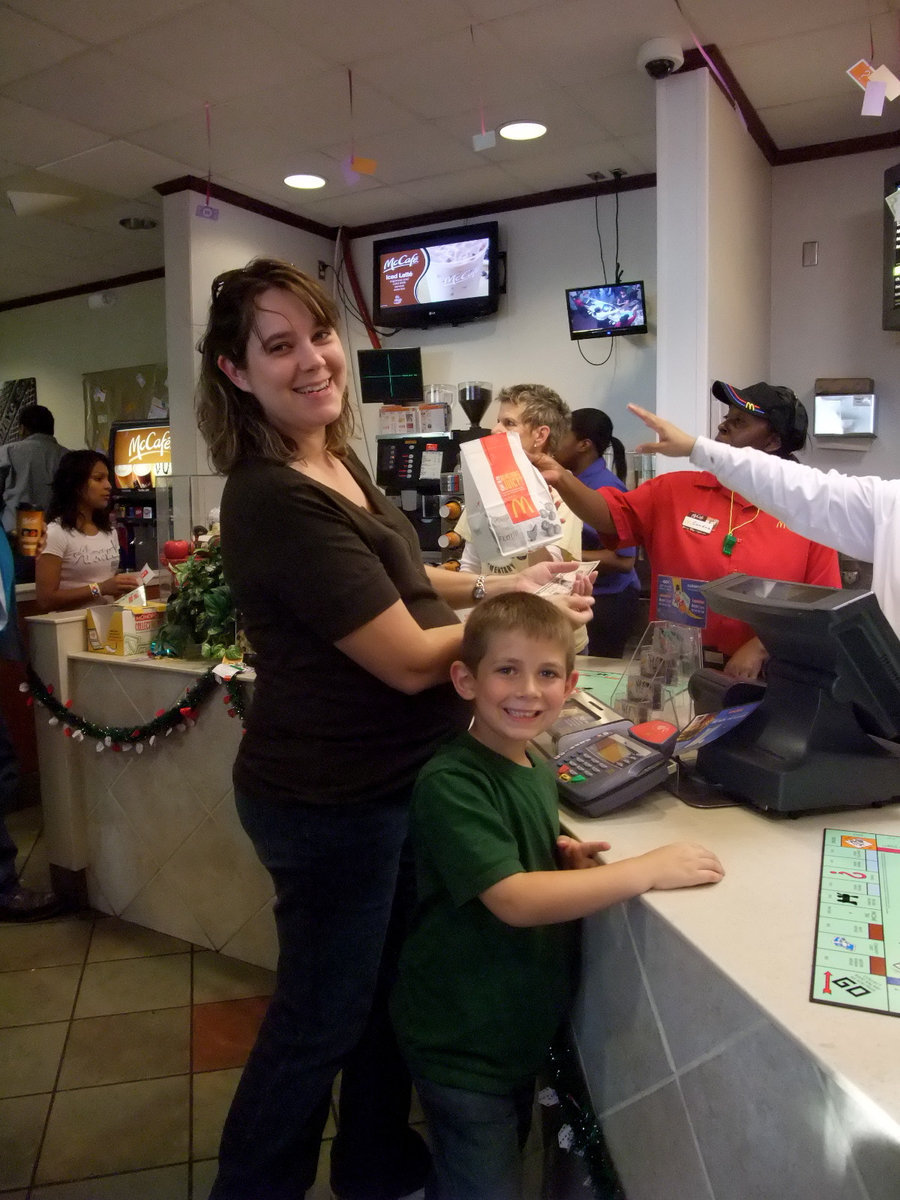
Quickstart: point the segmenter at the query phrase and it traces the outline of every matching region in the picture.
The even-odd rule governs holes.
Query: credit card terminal
[[[627,736],[632,724],[595,699],[575,690],[568,699],[556,723],[531,743],[555,768],[561,799],[566,805],[589,816],[598,816],[623,805],[667,781],[669,772],[668,759],[664,754]]]

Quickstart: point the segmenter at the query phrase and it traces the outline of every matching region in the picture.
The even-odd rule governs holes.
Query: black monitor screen
[[[643,282],[632,282],[567,289],[566,296],[570,337],[574,340],[647,332],[647,322]]]
[[[423,382],[421,352],[420,348],[358,350],[361,399],[365,403],[394,404],[410,404],[421,403],[423,398]]]
[[[787,812],[854,806],[900,798],[900,747],[890,742],[900,736],[900,643],[872,592],[824,587],[733,574],[702,586],[711,610],[750,624],[769,654],[764,700],[745,722],[698,752],[698,768],[707,777],[761,808]]]

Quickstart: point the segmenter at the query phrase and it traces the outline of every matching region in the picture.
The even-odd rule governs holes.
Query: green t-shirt
[[[500,1095],[533,1077],[543,1063],[550,1042],[566,1011],[571,992],[574,924],[516,928],[501,922],[477,897],[490,886],[517,872],[556,869],[555,842],[559,832],[556,780],[546,766],[523,767],[485,747],[466,732],[439,750],[420,772],[414,791],[412,818],[419,896],[413,928],[402,953],[399,978],[391,1004],[398,1038],[413,1072],[444,1085]]]

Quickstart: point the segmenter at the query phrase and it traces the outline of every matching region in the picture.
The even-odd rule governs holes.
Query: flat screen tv
[[[635,281],[566,289],[567,312],[571,340],[577,340],[647,333],[647,323],[643,281]]]
[[[497,221],[421,233],[401,235],[377,241],[373,244],[373,265],[374,285],[373,316],[375,325],[392,328],[424,328],[444,324],[461,324],[487,316],[497,311],[499,300],[499,233]]]

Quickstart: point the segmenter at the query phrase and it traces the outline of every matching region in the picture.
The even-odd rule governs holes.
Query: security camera
[[[644,69],[650,77],[656,80],[664,78],[681,68],[684,62],[684,55],[678,40],[672,37],[661,37],[651,39],[643,44],[638,51],[637,60],[638,67]]]

